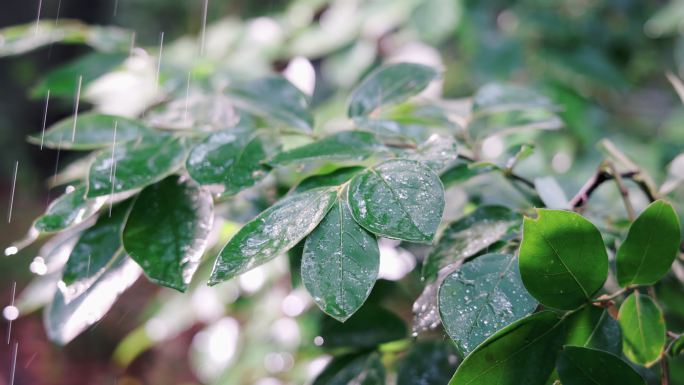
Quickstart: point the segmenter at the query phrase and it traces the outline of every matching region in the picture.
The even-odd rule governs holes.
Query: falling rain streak
[[[12,294],[11,299],[10,306],[4,309],[3,314],[8,321],[7,339],[6,340],[8,345],[10,344],[11,338],[12,321],[15,319],[18,314],[6,314],[11,312],[14,313],[16,309],[14,305],[15,301],[16,291],[16,280],[12,285]]]
[[[18,351],[18,342],[15,342],[13,352],[12,365],[11,369],[9,385],[14,385],[16,366]]]
[[[43,150],[45,132],[46,128],[49,103],[50,95],[50,89],[48,89],[46,97],[44,111],[42,123],[42,128],[41,141],[40,150]]]
[[[164,32],[160,32],[160,39],[159,54],[156,72],[155,81],[155,92],[158,91],[159,85],[160,73],[162,58],[163,50],[164,36]]]
[[[75,142],[76,129],[78,116],[78,112],[80,100],[82,83],[83,75],[79,76],[79,77],[76,94],[75,98],[74,115],[73,121],[72,136],[72,142]]]
[[[112,147],[112,157],[111,162],[112,164],[110,172],[110,176],[109,180],[111,185],[110,199],[109,206],[109,217],[111,217],[114,196],[114,192],[116,173],[116,160],[115,156],[116,150],[116,138],[118,123],[117,119],[114,122],[114,129]]]
[[[18,171],[19,161],[16,161],[11,192],[11,196],[10,201],[8,215],[8,223],[11,223],[12,214],[14,201],[16,187],[16,183]]]
[[[40,15],[41,17],[42,7],[42,0],[39,0],[37,13],[35,25],[35,34],[37,35],[39,31]]]
[[[202,20],[202,26],[200,38],[200,57],[204,55],[205,42],[206,26],[207,22],[208,4],[208,0],[205,0],[204,2]]]

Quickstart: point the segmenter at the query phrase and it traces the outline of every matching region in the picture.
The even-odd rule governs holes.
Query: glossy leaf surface
[[[295,163],[304,163],[318,160],[347,161],[362,160],[370,156],[380,149],[380,145],[376,140],[374,135],[366,132],[358,131],[344,131],[329,136],[309,144],[286,151],[278,154],[267,162],[272,165],[283,165]]]
[[[659,360],[664,349],[666,341],[666,330],[665,321],[661,309],[649,296],[635,292],[622,303],[619,311],[618,320],[622,333],[623,339],[622,343],[624,355],[633,362],[647,367],[651,366]]]
[[[101,208],[104,203],[105,199],[85,199],[86,189],[84,185],[76,188],[72,191],[63,195],[52,202],[44,214],[34,221],[34,228],[41,232],[53,232],[60,231],[83,222],[91,217]]]
[[[567,336],[564,345],[576,346],[602,350],[616,355],[620,355],[622,351],[622,346],[621,342],[622,338],[619,324],[605,309],[593,306],[588,306],[568,317],[567,321]]]
[[[646,385],[645,380],[627,363],[614,354],[589,348],[570,346],[566,346],[561,350],[557,363],[557,368],[560,379],[564,385],[593,385],[597,384],[606,385]]]

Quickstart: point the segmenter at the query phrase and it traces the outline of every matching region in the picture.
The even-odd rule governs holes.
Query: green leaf
[[[489,83],[479,89],[473,97],[473,103],[472,110],[479,113],[492,112],[498,112],[542,108],[550,109],[555,107],[550,99],[528,88],[523,87],[511,84],[497,83]]]
[[[670,354],[673,356],[678,356],[684,354],[684,335],[681,335],[675,339],[672,343],[671,345]]]
[[[421,92],[434,80],[440,75],[435,69],[423,65],[411,63],[398,63],[381,67],[369,74],[364,80],[353,92],[349,104],[348,117],[356,117],[369,115],[380,106],[399,103]]]
[[[231,85],[226,92],[241,107],[260,116],[276,121],[291,127],[305,131],[311,131],[313,126],[313,117],[309,110],[309,98],[295,86],[281,76],[271,76],[249,82]]]
[[[489,385],[493,384],[502,385],[544,385],[553,371],[557,353],[561,346],[563,336],[561,322],[552,311],[543,311],[519,320],[496,333],[479,346],[463,361],[448,385]]]
[[[358,225],[352,218],[347,202],[342,201],[336,203],[316,229],[307,237],[303,252],[301,272],[304,285],[320,309],[338,320],[343,322],[358,310],[367,298],[378,276],[380,257],[377,241],[374,236]]]
[[[488,337],[509,324],[531,313],[537,306],[536,301],[526,292],[519,275],[516,258],[510,255],[498,254],[487,254],[467,263],[444,279],[439,290],[439,308],[441,321],[450,337],[454,340],[462,355],[466,356]]]
[[[455,371],[459,361],[456,350],[450,341],[424,341],[414,344],[406,356],[399,365],[397,377],[397,385],[442,385],[447,384]]]
[[[443,136],[434,134],[426,141],[418,146],[417,150],[407,153],[407,158],[422,162],[438,173],[445,169],[454,162],[458,157],[457,143],[453,137],[447,136]]]
[[[329,317],[324,317],[321,322],[321,326],[320,335],[323,339],[323,347],[328,348],[339,348],[343,347],[358,348],[373,348],[380,344],[405,338],[408,333],[405,323],[397,316],[393,313],[372,303],[368,303],[347,320],[343,323]]]
[[[45,132],[44,137],[41,132],[28,137],[29,142],[38,145],[43,145],[49,148],[76,150],[90,150],[111,147],[115,138],[117,146],[141,137],[151,131],[138,121],[118,116],[106,115],[95,113],[78,114],[74,132],[74,117],[68,117],[56,123]]]
[[[570,205],[565,193],[554,177],[550,176],[547,177],[535,178],[534,183],[535,188],[540,198],[546,207],[552,209],[570,209]]]
[[[445,187],[449,187],[461,183],[463,183],[474,177],[494,171],[501,170],[497,165],[487,162],[479,162],[477,163],[461,163],[447,169],[439,176]]]
[[[77,91],[79,80],[80,77],[82,89],[86,89],[89,84],[96,79],[118,67],[130,54],[126,52],[92,52],[81,57],[63,66],[51,71],[32,89],[31,94],[34,97],[43,97],[50,93],[50,97],[58,97],[73,98]]]
[[[183,181],[177,176],[170,176],[162,181],[147,187],[136,197],[125,226],[122,237],[125,250],[142,268],[148,278],[155,283],[181,291],[186,290],[198,266],[207,244],[207,239],[213,223],[213,203],[211,195],[194,184],[187,181]]]
[[[51,304],[46,308],[44,317],[45,329],[50,340],[61,345],[65,345],[86,329],[100,320],[109,310],[121,294],[133,284],[141,274],[141,270],[134,261],[127,257],[124,253],[120,252],[93,284],[82,294],[67,304],[64,299],[61,291],[57,291]]]
[[[601,350],[618,355],[622,353],[622,340],[620,328],[618,323],[605,309],[593,306],[588,306],[570,315],[567,319],[567,336],[564,344]]]
[[[99,153],[90,167],[88,179],[88,189],[87,198],[114,194],[144,187],[159,181],[179,168],[185,159],[185,151],[182,139],[169,136],[162,136],[140,141],[117,145],[113,156],[111,150]]]
[[[645,380],[627,363],[615,355],[610,353],[585,347],[565,346],[561,351],[557,363],[557,368],[560,379],[563,385],[591,385],[595,384],[608,385],[646,385]]]
[[[393,120],[381,119],[374,119],[362,117],[355,117],[354,122],[358,128],[372,132],[382,137],[395,138],[412,143],[419,143],[428,139],[431,134],[431,130],[427,127],[422,125],[409,123],[401,123]]]
[[[437,243],[428,256],[423,266],[422,275],[424,279],[431,280],[435,278],[440,269],[470,257],[492,245],[520,228],[521,216],[507,208],[502,206],[480,206],[473,212],[451,223],[442,233]]]
[[[350,180],[357,174],[365,169],[365,167],[359,166],[353,166],[349,167],[344,167],[325,174],[319,174],[310,176],[304,179],[294,188],[293,192],[297,193],[319,187],[338,186]]]
[[[223,184],[225,188],[223,194],[231,195],[254,185],[268,174],[268,168],[261,163],[267,158],[267,150],[262,137],[251,135],[247,132],[238,130],[226,130],[212,134],[192,149],[186,162],[186,167],[191,177],[201,185]]]
[[[52,202],[44,214],[35,220],[33,225],[35,229],[41,232],[55,232],[60,231],[83,222],[93,216],[102,206],[105,202],[105,198],[93,199],[85,199],[86,189],[84,185],[76,188],[72,191],[61,196]]]
[[[71,253],[62,273],[62,281],[57,285],[62,292],[65,303],[69,303],[91,287],[122,252],[121,233],[131,203],[127,201],[112,207],[111,215],[107,212],[102,213],[95,224],[83,232]]]
[[[675,211],[669,203],[661,200],[657,200],[649,205],[639,216],[630,227],[627,237],[620,247],[616,255],[617,276],[619,284],[623,287],[631,285],[651,285],[655,283],[670,270],[672,264],[677,256],[681,239],[679,220]]]
[[[374,135],[370,133],[359,131],[344,131],[336,133],[314,142],[288,151],[282,152],[278,154],[267,162],[272,165],[285,165],[295,163],[303,163],[320,160],[345,161],[355,161],[362,160],[369,157],[382,148],[380,144],[376,139]]]
[[[426,166],[416,161],[397,159],[384,162],[357,175],[351,180],[348,192],[350,205],[353,217],[362,226],[371,232],[385,237],[426,243],[431,241],[440,223],[445,203],[443,186],[437,175]]]
[[[593,224],[578,214],[559,210],[537,209],[538,217],[534,219],[526,217],[523,224],[523,235],[519,259],[520,272],[526,288],[539,302],[548,307],[565,310],[571,310],[591,301],[593,295],[603,286],[608,274],[608,257],[600,232]]]
[[[318,377],[314,380],[313,385],[384,385],[386,376],[384,367],[380,359],[379,353],[374,352],[369,353],[357,356],[344,356],[333,359]]]
[[[623,338],[623,352],[628,359],[637,364],[648,367],[659,361],[666,342],[666,327],[662,311],[650,297],[636,291],[623,302],[620,308],[618,319]]]
[[[252,221],[244,225],[240,230],[225,246],[221,251],[215,263],[209,284],[213,285],[232,278],[252,268],[262,264],[289,250],[308,235],[323,219],[335,202],[337,195],[337,189],[332,187],[323,187],[288,196],[278,202],[260,214]]]

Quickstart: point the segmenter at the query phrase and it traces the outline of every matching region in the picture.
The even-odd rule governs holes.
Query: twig
[[[606,162],[606,165],[610,170],[613,175],[623,200],[628,217],[632,223],[636,218],[636,214],[629,197],[629,191],[624,184],[622,178],[620,174],[616,169],[612,162]]]
[[[661,385],[668,385],[670,384],[669,377],[669,366],[668,359],[666,354],[663,354],[661,358],[660,364],[661,366]]]
[[[619,290],[612,294],[608,295],[606,294],[599,297],[593,300],[593,302],[609,302],[621,295],[622,295],[632,288],[626,287]]]
[[[575,196],[569,202],[571,207],[575,209],[581,209],[586,205],[590,197],[595,190],[605,182],[614,179],[614,175],[602,167],[600,167],[592,177],[583,185]],[[619,174],[619,177],[623,180],[628,179],[637,184],[640,189],[647,197],[651,202],[656,200],[658,198],[645,181],[641,180],[641,175],[639,171],[627,171]]]

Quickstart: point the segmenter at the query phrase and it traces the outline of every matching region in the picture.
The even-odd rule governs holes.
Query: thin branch
[[[570,201],[570,206],[575,209],[582,209],[587,203],[594,191],[605,182],[614,179],[614,175],[603,167],[600,167],[592,177],[582,186],[578,192]],[[646,182],[642,179],[639,171],[627,171],[619,174],[619,176],[622,180],[627,179],[633,181],[647,197],[651,202],[656,200],[658,198]]]
[[[629,197],[629,191],[623,182],[622,178],[620,174],[616,169],[612,162],[606,162],[607,167],[608,167],[613,175],[623,200],[628,217],[632,223],[636,218],[636,214]]]

